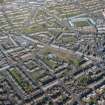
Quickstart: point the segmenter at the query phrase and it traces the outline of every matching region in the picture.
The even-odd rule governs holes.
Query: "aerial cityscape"
[[[105,105],[105,0],[0,0],[0,105]]]

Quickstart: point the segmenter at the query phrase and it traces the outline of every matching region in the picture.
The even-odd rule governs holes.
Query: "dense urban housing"
[[[0,0],[0,105],[105,105],[105,0]]]

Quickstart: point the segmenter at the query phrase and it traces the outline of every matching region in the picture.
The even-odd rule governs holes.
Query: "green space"
[[[62,72],[61,75],[58,77],[63,78],[69,76],[70,72],[70,70],[69,69],[65,69],[62,71],[62,70],[58,72]]]
[[[88,83],[89,80],[90,82],[91,78],[91,77],[87,75],[83,75],[79,77],[77,81],[78,81],[78,84],[82,86],[86,86]]]
[[[45,63],[46,63],[53,69],[55,69],[57,66],[57,62],[54,61],[50,59],[50,60],[46,58],[45,60],[44,58]]]
[[[59,40],[58,38],[58,42],[62,43],[66,43],[71,45],[72,44],[75,42],[76,42],[76,38],[72,36],[68,36],[66,37],[65,35],[63,38],[62,36]]]
[[[32,77],[34,80],[38,80],[40,74],[38,72],[34,71],[30,73]]]
[[[57,68],[60,64],[61,61],[63,61],[59,59],[56,55],[51,52],[47,51],[49,52],[45,52],[44,54],[44,58],[43,59],[46,64],[50,66],[51,69],[53,69]],[[52,56],[50,59],[49,55],[53,55]]]
[[[73,59],[69,60],[69,63],[71,63],[75,65],[75,66],[79,66],[80,62],[80,60],[78,59]]]
[[[21,30],[23,31],[23,32],[28,34],[37,32],[46,31],[47,31],[47,28],[43,26],[45,25],[34,25],[36,26],[32,25],[31,27],[27,27]]]
[[[61,18],[67,18],[79,15],[81,13],[77,13],[71,12],[70,13],[66,13],[62,15],[61,14]]]
[[[29,82],[24,79],[22,75],[16,68],[12,68],[12,70],[11,68],[9,72],[11,75],[21,87],[25,92],[29,93],[33,90],[31,84],[30,86]]]
[[[90,105],[96,105],[97,103],[97,99],[95,98],[91,98],[88,103]]]
[[[80,62],[80,58],[79,58],[72,53],[71,54],[68,50],[64,51],[66,50],[61,50],[57,48],[51,47],[45,47],[47,48],[43,49],[43,52],[42,50],[44,57],[43,58],[46,64],[47,63],[49,65],[51,65],[52,69],[56,68],[56,67],[61,65],[63,61],[64,62],[67,62],[76,66],[79,66]],[[53,56],[55,57],[49,58],[48,55],[49,53],[56,56]]]
[[[76,27],[79,27],[90,26],[89,22],[87,21],[76,21],[74,22],[73,22]]]
[[[32,72],[30,72],[31,75],[34,80],[38,80],[46,74],[44,73],[43,72],[43,71],[39,69],[37,70],[36,70]]]

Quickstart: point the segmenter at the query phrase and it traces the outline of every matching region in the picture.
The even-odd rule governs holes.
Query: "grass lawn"
[[[62,38],[58,39],[58,42],[63,43],[69,44],[73,44],[76,40],[76,38],[74,37],[68,36],[66,37],[60,37]]]
[[[38,80],[43,74],[39,73],[42,71],[37,71],[39,70],[31,72],[30,73],[31,75],[34,80]]]
[[[87,21],[75,21],[77,22],[73,22],[76,27],[79,27],[90,26],[89,22]]]
[[[33,33],[38,32],[47,31],[47,27],[45,27],[42,25],[33,24],[31,27],[27,27],[21,30],[24,31],[22,32],[29,34],[29,33]]]
[[[12,70],[11,68],[9,72],[11,75],[22,88],[24,91],[28,93],[32,91],[32,87],[29,83],[28,81],[25,81],[20,72],[15,69],[17,68],[13,68]]]
[[[61,15],[61,18],[66,18],[67,16],[67,18],[79,15],[79,13],[75,13],[71,12],[73,13],[66,13]]]
[[[50,59],[49,61],[46,57],[46,59],[44,59],[45,63],[46,63],[53,69],[57,67],[57,62],[54,61]]]
[[[77,66],[78,66],[80,61],[79,58],[76,57],[74,53],[73,55],[73,52],[69,52],[68,50],[65,50],[57,48],[46,46],[46,48],[44,48],[42,52],[44,55],[44,56],[49,52],[56,55],[57,57],[58,58],[54,61],[58,61],[59,60],[57,59],[62,60],[66,62],[69,62]]]
[[[90,76],[85,75],[81,75],[83,76],[80,76],[77,80],[79,84],[79,85],[84,86],[86,86],[91,79]]]

